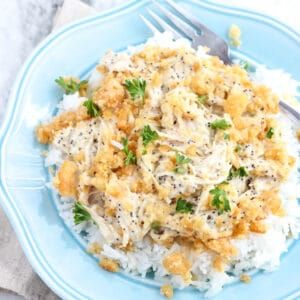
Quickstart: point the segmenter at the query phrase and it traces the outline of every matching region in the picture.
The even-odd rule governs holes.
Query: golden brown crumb
[[[216,257],[213,262],[213,265],[214,269],[218,271],[219,272],[223,272],[224,270],[224,262],[221,256],[216,256]]]
[[[251,277],[247,274],[243,274],[240,276],[240,280],[245,283],[250,283],[251,281]]]
[[[252,232],[261,233],[266,233],[267,229],[267,228],[263,221],[254,221],[256,222],[251,222],[250,225],[250,229]]]
[[[58,190],[62,196],[65,196],[76,197],[77,193],[78,175],[78,168],[75,162],[67,160],[65,160],[61,166],[58,172],[56,177],[54,179],[54,185]]]
[[[106,270],[110,272],[118,272],[119,270],[119,266],[118,262],[112,259],[106,258],[102,258],[100,262],[99,261],[99,266]]]
[[[81,151],[73,155],[73,159],[77,162],[80,162],[84,161],[85,157],[85,155],[83,151]]]
[[[231,45],[235,47],[239,47],[241,44],[241,30],[237,25],[233,24],[232,24],[229,29],[228,35],[230,40]]]
[[[178,275],[182,276],[185,280],[188,280],[191,276],[190,274],[191,264],[184,254],[178,251],[172,253],[164,258],[163,263],[163,265],[171,274]]]
[[[92,254],[100,254],[101,250],[101,246],[98,243],[94,242],[92,243],[88,246],[87,251],[88,252]]]
[[[36,131],[36,135],[38,140],[41,144],[48,144],[52,142],[54,137],[57,132],[58,131],[69,126],[73,126],[77,124],[77,123],[81,121],[90,119],[90,117],[87,113],[87,112],[86,108],[82,106],[77,109],[77,111],[68,111],[61,114],[52,119],[50,123],[41,125],[37,127]]]
[[[205,243],[206,246],[210,249],[214,251],[223,257],[229,257],[237,255],[238,251],[236,247],[231,244],[230,239],[226,238],[219,238],[221,239],[211,240]]]
[[[161,293],[165,298],[170,299],[173,297],[173,287],[170,285],[166,284],[162,286],[160,290]]]

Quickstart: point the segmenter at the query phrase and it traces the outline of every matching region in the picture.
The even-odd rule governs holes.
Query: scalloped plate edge
[[[35,270],[43,280],[47,283],[50,288],[60,296],[66,299],[88,299],[87,297],[67,284],[53,269],[47,262],[26,225],[24,218],[9,194],[4,179],[0,183],[0,203],[9,219],[15,231],[23,249],[29,261]],[[95,16],[83,18],[64,27],[58,31],[49,35],[33,52],[26,61],[23,66],[18,75],[9,97],[6,115],[0,131],[0,145],[1,149],[0,156],[2,162],[6,148],[7,138],[17,115],[14,108],[20,104],[21,100],[18,96],[23,87],[23,81],[35,60],[39,55],[43,51],[56,40],[63,37],[65,33],[69,33],[84,26],[100,20],[104,21],[114,16],[124,14],[141,5],[145,1],[135,0],[129,0],[128,2],[116,8],[108,10]],[[237,15],[256,20],[283,32],[288,36],[300,44],[300,35],[292,29],[277,20],[262,14],[253,12],[237,7],[231,7],[203,0],[199,2],[195,0],[189,0],[199,6],[207,8],[211,10],[233,15]],[[298,289],[290,294],[283,298],[292,300],[300,296],[300,290]],[[0,171],[0,178],[2,179],[4,174],[4,164],[1,162]]]

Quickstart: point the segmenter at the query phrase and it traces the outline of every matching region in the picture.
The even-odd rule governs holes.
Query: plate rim
[[[24,218],[16,206],[12,198],[9,194],[4,178],[4,168],[2,163],[0,169],[0,203],[7,217],[15,231],[19,242],[27,258],[34,269],[47,285],[58,295],[66,299],[88,299],[78,291],[71,287],[51,269],[42,253],[35,253],[39,250],[33,236],[28,231]],[[5,116],[0,131],[0,159],[4,156],[9,132],[13,126],[17,114],[14,110],[15,106],[20,104],[21,100],[18,95],[22,89],[24,81],[34,62],[44,50],[66,33],[71,33],[72,31],[96,22],[100,22],[120,14],[125,14],[131,9],[140,6],[149,0],[129,0],[128,2],[98,14],[75,21],[52,33],[43,40],[32,52],[26,60],[18,74],[9,96]],[[211,10],[233,15],[237,15],[251,19],[272,27],[284,33],[294,40],[300,45],[300,34],[290,27],[275,19],[266,15],[238,7],[229,6],[206,0],[199,1],[193,0],[188,1],[200,6]],[[291,299],[300,296],[300,288],[285,296]]]

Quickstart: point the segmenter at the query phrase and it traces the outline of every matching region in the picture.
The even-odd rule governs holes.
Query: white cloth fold
[[[33,270],[23,252],[21,248],[14,232],[0,206],[0,300],[14,300],[18,299],[39,300],[54,300],[59,299],[43,282]],[[102,9],[101,2],[110,8],[117,1],[112,1],[106,0],[105,2],[100,0],[96,9],[78,0],[65,0],[62,6],[58,8],[53,20],[53,31],[68,23],[73,21],[96,13]],[[110,1],[112,5],[108,5]]]

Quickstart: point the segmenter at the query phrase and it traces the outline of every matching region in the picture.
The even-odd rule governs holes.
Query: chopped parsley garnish
[[[79,202],[75,202],[75,205],[73,209],[73,215],[74,223],[77,225],[85,221],[88,221],[92,219],[90,214],[83,205]]]
[[[62,77],[57,78],[59,79],[55,79],[55,82],[64,90],[65,94],[70,95],[68,94],[73,94],[78,91],[85,85],[89,82],[86,80],[78,82],[71,78],[69,79],[65,79]]]
[[[189,202],[182,198],[179,198],[176,203],[176,212],[181,213],[189,213],[193,212],[193,204]]]
[[[241,60],[239,64],[240,64],[241,68],[242,68],[247,71],[249,71],[250,67],[250,63],[248,61],[242,60]]]
[[[272,127],[270,127],[266,134],[266,136],[269,140],[270,139],[273,137],[274,133],[274,128]]]
[[[84,102],[83,103],[83,107],[84,105],[87,109],[87,112],[89,116],[94,117],[96,117],[100,115],[101,114],[101,110],[99,106],[95,103],[94,103],[92,99],[89,99]]]
[[[198,103],[201,104],[205,104],[208,99],[208,96],[206,95],[198,95],[197,100]]]
[[[151,129],[149,125],[145,125],[141,133],[142,138],[143,142],[143,145],[146,147],[150,142],[154,141],[159,138],[159,137],[158,133],[154,130]]]
[[[241,145],[237,144],[234,150],[237,154],[242,148]]]
[[[212,129],[219,129],[224,130],[229,128],[232,126],[224,119],[220,119],[213,121],[210,125]]]
[[[153,221],[150,226],[151,226],[151,230],[152,228],[155,232],[159,232],[161,228],[161,223],[158,221]]]
[[[237,168],[233,167],[230,169],[229,174],[227,180],[230,180],[235,177],[242,177],[240,178],[248,176],[248,172],[246,171],[245,167],[242,166],[242,167]]]
[[[224,138],[225,140],[229,140],[230,139],[230,135],[228,133],[224,133]]]
[[[210,189],[210,194],[214,195],[213,196],[212,205],[221,213],[226,212],[231,210],[230,204],[225,191],[217,187],[211,190]]]
[[[144,100],[145,96],[146,82],[144,79],[139,78],[137,79],[126,79],[124,85],[130,95],[132,100]]]
[[[123,138],[122,140],[123,148],[123,152],[124,152],[126,156],[125,161],[124,161],[126,166],[130,165],[131,164],[136,164],[136,159],[137,161],[135,154],[130,150],[129,149],[128,144],[128,140],[127,138]]]
[[[176,168],[174,170],[175,173],[180,174],[184,174],[186,171],[186,169],[184,165],[190,163],[191,161],[191,159],[183,155],[178,152],[176,152]]]

